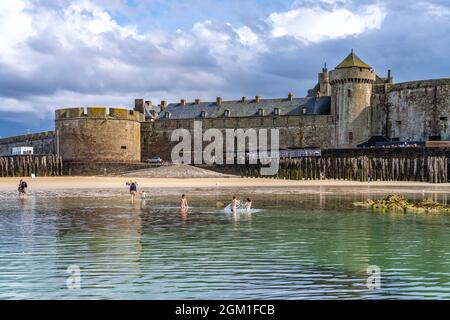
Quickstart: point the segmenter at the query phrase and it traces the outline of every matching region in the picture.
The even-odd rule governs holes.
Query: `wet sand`
[[[182,179],[174,178],[129,178],[125,176],[119,177],[107,177],[98,176],[94,177],[40,177],[36,179],[26,178],[29,191],[43,193],[47,192],[56,193],[63,191],[67,191],[75,195],[83,189],[82,193],[99,194],[109,191],[114,192],[121,192],[126,191],[126,181],[130,180],[137,181],[140,190],[144,189],[153,194],[177,194],[181,192],[191,194],[202,194],[206,195],[224,191],[233,192],[239,191],[254,194],[275,194],[315,193],[319,192],[336,193],[344,192],[355,193],[416,193],[420,192],[427,193],[450,193],[450,183],[442,184],[435,184],[416,182],[373,182],[369,184],[365,182],[328,180],[316,181],[304,181],[233,177],[229,178],[186,178]],[[0,178],[0,192],[10,193],[16,191],[19,178]]]

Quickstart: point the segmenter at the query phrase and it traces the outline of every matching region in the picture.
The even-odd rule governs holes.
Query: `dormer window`
[[[274,115],[278,115],[277,116],[281,114],[280,111],[280,109],[279,108],[275,108],[274,111]]]
[[[230,110],[225,110],[224,115],[226,117],[230,117],[231,113],[230,114]]]
[[[264,116],[264,109],[260,108],[258,110],[258,116]]]
[[[307,114],[307,109],[308,108],[304,107],[302,109],[302,114],[305,115]]]
[[[171,117],[171,112],[165,112],[165,117],[166,119],[170,119]]]
[[[207,112],[205,111],[201,111],[201,118],[206,118],[207,114]]]

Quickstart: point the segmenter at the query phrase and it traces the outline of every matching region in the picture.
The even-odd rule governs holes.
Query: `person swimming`
[[[180,201],[180,209],[184,211],[187,211],[188,207],[189,207],[187,199],[185,195],[186,194],[183,194]]]

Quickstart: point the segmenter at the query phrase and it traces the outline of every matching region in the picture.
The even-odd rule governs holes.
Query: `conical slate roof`
[[[348,68],[353,67],[363,68],[367,69],[371,69],[371,67],[360,59],[353,51],[337,66],[336,65],[336,69]]]

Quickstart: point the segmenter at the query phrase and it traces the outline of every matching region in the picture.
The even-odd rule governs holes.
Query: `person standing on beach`
[[[180,201],[180,209],[183,211],[187,211],[188,209],[188,202],[186,197],[185,194],[183,194]]]
[[[18,189],[20,199],[21,198],[27,197],[26,196],[27,183],[26,181],[21,179],[19,182]]]

